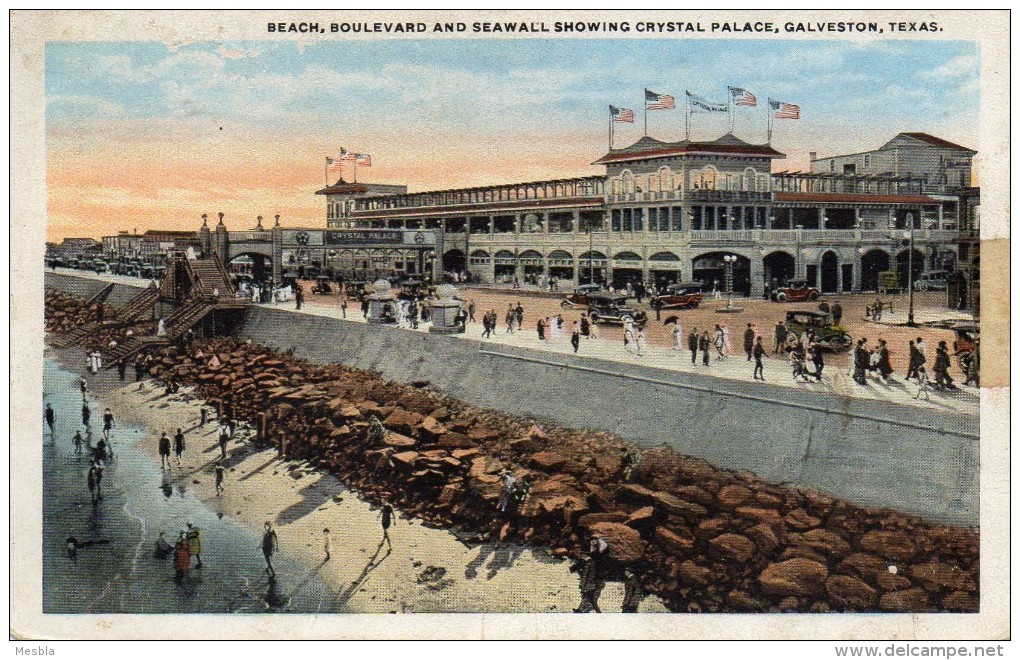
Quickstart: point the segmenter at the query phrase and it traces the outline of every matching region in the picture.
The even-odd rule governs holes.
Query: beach
[[[399,513],[389,531],[392,547],[383,542],[380,508],[363,500],[337,480],[303,462],[280,460],[274,448],[255,447],[252,432],[241,425],[229,444],[224,492],[217,497],[213,464],[219,458],[218,427],[213,410],[205,427],[199,425],[201,404],[186,387],[168,397],[153,381],[120,381],[115,369],[88,376],[90,392],[115,415],[114,445],[120,458],[122,443],[132,443],[159,470],[158,437],[164,430],[171,438],[178,427],[184,431],[187,443],[180,468],[174,463],[165,474],[175,492],[184,491],[209,513],[201,523],[204,569],[192,569],[190,578],[201,573],[201,587],[216,583],[209,576],[223,570],[226,558],[238,578],[217,587],[229,591],[210,600],[196,599],[213,611],[249,611],[268,610],[377,613],[396,612],[570,612],[578,603],[578,582],[567,561],[552,557],[544,548],[505,543],[464,543],[452,531],[427,527]],[[268,584],[258,541],[265,522],[272,522],[279,536],[280,557],[273,557],[278,575],[275,586]],[[604,611],[618,611],[623,598],[623,584],[608,583],[600,602]],[[133,560],[149,563],[158,530],[149,529]],[[48,353],[65,364],[83,364],[80,348]],[[237,547],[237,533],[220,537],[223,530],[236,526],[248,534],[247,547]],[[649,596],[643,600],[640,611],[667,611],[658,599]],[[163,566],[159,579],[172,590],[173,569]],[[329,528],[331,558],[325,562],[323,530]],[[140,432],[123,438],[121,428],[138,428]],[[110,481],[132,477],[107,471]],[[179,529],[166,528],[167,537],[172,543]],[[143,509],[133,513],[142,520],[151,514]],[[194,611],[194,606],[184,606],[179,611]]]

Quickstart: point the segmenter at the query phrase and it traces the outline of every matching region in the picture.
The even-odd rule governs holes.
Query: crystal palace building
[[[977,152],[924,133],[901,133],[875,151],[819,158],[811,154],[811,172],[773,171],[772,160],[786,157],[767,144],[750,144],[729,133],[713,141],[664,142],[646,136],[629,146],[609,151],[593,164],[605,166],[605,175],[411,193],[399,187],[339,182],[316,192],[326,197],[328,228],[429,229],[440,231],[443,239],[436,270],[465,272],[480,282],[543,281],[552,276],[564,283],[647,281],[656,282],[701,280],[708,286],[723,279],[725,255],[735,255],[734,291],[760,297],[768,284],[803,277],[826,293],[876,291],[880,272],[898,270],[905,282],[908,261],[907,229],[913,228],[913,270],[957,270],[963,238],[976,232],[979,205],[971,180],[971,161]]]

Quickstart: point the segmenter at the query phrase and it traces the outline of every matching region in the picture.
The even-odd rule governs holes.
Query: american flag
[[[613,122],[618,123],[634,123],[634,114],[633,110],[622,108],[618,108],[610,105],[610,110]]]
[[[356,162],[358,154],[353,152],[349,152],[346,148],[341,148],[339,160],[350,162]]]
[[[342,173],[342,161],[340,158],[336,158],[326,157],[327,165],[328,165],[327,170],[330,173]]]
[[[651,110],[656,110],[675,109],[675,100],[673,96],[662,94],[658,94],[645,88],[645,97],[646,109]]]
[[[371,156],[367,154],[355,154],[356,158],[356,164],[365,167],[371,166]]]
[[[770,108],[775,118],[798,119],[800,118],[800,106],[769,99]]]
[[[730,92],[735,105],[742,106],[757,107],[757,102],[756,97],[751,93],[745,89],[733,87],[729,87]]]

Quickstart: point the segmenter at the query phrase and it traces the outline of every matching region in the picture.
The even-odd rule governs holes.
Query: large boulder
[[[606,540],[609,545],[609,553],[612,558],[625,563],[636,562],[642,558],[647,547],[647,542],[642,539],[638,531],[624,524],[609,522],[594,523],[590,528],[592,534]]]
[[[553,472],[561,468],[566,463],[566,459],[557,453],[544,451],[533,454],[530,458],[530,464],[538,469],[549,472]]]
[[[745,536],[739,534],[728,533],[717,536],[709,541],[709,546],[713,553],[724,558],[740,563],[745,563],[754,555],[756,548],[755,543]]]
[[[758,580],[764,592],[774,596],[814,596],[823,592],[828,573],[828,569],[824,564],[804,558],[795,558],[771,564],[759,574]]]
[[[826,581],[825,585],[830,604],[840,610],[857,610],[874,609],[877,599],[877,591],[868,584],[857,578],[846,575],[833,575]]]
[[[660,546],[669,553],[675,555],[687,555],[693,550],[694,544],[693,539],[685,538],[681,536],[672,530],[661,526],[654,528],[653,537]]]
[[[910,575],[930,589],[941,587],[962,591],[975,591],[978,587],[973,577],[957,565],[933,560],[927,563],[914,566],[910,569]]]
[[[884,593],[879,602],[879,609],[892,612],[926,612],[932,610],[930,598],[927,592],[920,588],[913,588],[904,590]]]
[[[651,498],[656,507],[669,514],[699,518],[707,515],[708,511],[704,506],[685,501],[667,492],[660,491],[652,494]]]
[[[895,531],[875,530],[866,533],[858,539],[857,545],[862,549],[885,558],[903,561],[911,559],[916,551],[916,547],[912,539],[905,532]]]

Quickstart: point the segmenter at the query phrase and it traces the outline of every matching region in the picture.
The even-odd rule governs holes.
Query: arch
[[[742,181],[742,190],[747,191],[755,191],[757,186],[757,171],[752,167],[747,167],[744,171]]]
[[[885,250],[879,249],[871,249],[863,254],[861,260],[861,290],[865,292],[871,292],[878,291],[879,287],[879,273],[889,270],[890,262],[890,256]]]
[[[622,171],[620,175],[621,187],[621,193],[626,194],[633,193],[635,184],[634,179],[634,173],[628,169]]]
[[[672,169],[667,165],[663,165],[657,169],[655,184],[649,187],[653,190],[659,192],[672,190]]]
[[[777,250],[770,253],[763,258],[763,266],[765,282],[771,286],[776,287],[784,285],[788,280],[794,278],[796,270],[796,258],[791,254],[781,250]]]
[[[558,260],[572,260],[573,256],[569,252],[562,250],[554,250],[548,254],[548,258]]]
[[[614,260],[623,261],[641,261],[641,256],[631,251],[626,251],[618,253],[614,256]]]
[[[658,262],[679,262],[681,258],[674,253],[668,251],[664,251],[653,254],[649,257],[649,261]]]
[[[693,171],[693,180],[692,185],[693,189],[712,190],[716,189],[718,174],[717,169],[711,165],[706,165],[703,169]]]
[[[469,254],[472,259],[486,259],[486,260],[490,258],[490,254],[487,250],[477,249],[473,251]]]
[[[466,270],[466,262],[465,253],[459,249],[450,249],[443,253],[442,262],[442,270],[460,272]]]
[[[726,264],[723,257],[727,255],[732,255],[738,257],[733,267],[733,292],[739,295],[749,296],[751,288],[750,277],[750,258],[733,252],[720,251],[697,254],[692,260],[692,280],[704,282],[705,290],[710,291],[715,287],[724,292],[726,291]]]
[[[520,253],[520,259],[542,259],[541,253],[537,251],[532,249],[528,249]]]
[[[913,273],[912,278],[915,282],[919,275],[926,270],[924,254],[916,247],[913,250],[913,259],[911,264],[909,256],[909,248],[899,251],[896,256],[896,269],[898,273],[900,288],[904,291],[908,291],[908,283],[910,280],[908,270],[912,264]]]
[[[592,251],[587,251],[583,253],[579,256],[579,260],[586,260],[591,259],[597,261],[605,261],[607,258],[605,254],[599,251],[596,250]]]
[[[514,260],[514,255],[511,251],[507,250],[499,250],[495,255],[495,259],[500,260]]]
[[[833,250],[828,250],[822,254],[820,261],[820,289],[822,293],[834,293],[838,292],[839,286],[839,259],[837,254]]]

